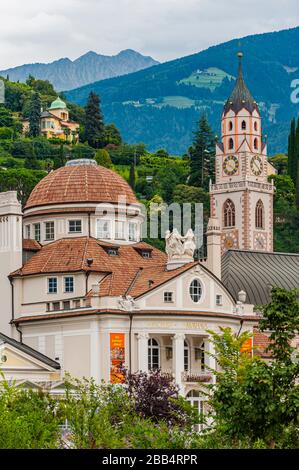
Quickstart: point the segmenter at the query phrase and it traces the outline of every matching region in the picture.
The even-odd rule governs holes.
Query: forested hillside
[[[269,150],[271,154],[287,150],[287,138],[290,119],[298,113],[298,103],[291,102],[291,82],[299,77],[299,27],[288,30],[251,36],[238,40],[236,39],[210,48],[196,54],[152,67],[148,69],[124,76],[98,82],[67,92],[65,96],[83,106],[90,91],[95,91],[101,96],[105,115],[108,120],[115,122],[128,142],[142,141],[153,151],[161,147],[166,148],[170,153],[179,154],[186,151],[191,140],[199,113],[205,111],[215,132],[219,133],[220,118],[223,104],[230,94],[237,71],[236,52],[241,48],[244,53],[244,66],[245,78],[252,93],[260,105],[263,119],[264,133],[268,135]]]

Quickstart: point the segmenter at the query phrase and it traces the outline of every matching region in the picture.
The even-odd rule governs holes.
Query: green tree
[[[87,103],[85,109],[85,137],[88,143],[91,147],[98,148],[104,147],[105,143],[105,130],[103,116],[100,106],[100,99],[98,95],[94,92],[90,92]]]
[[[211,386],[211,393],[209,403],[212,409],[214,424],[209,438],[214,440],[215,445],[231,447],[251,447],[262,446],[271,448],[298,447],[299,443],[298,427],[299,405],[299,364],[293,359],[294,350],[289,343],[298,332],[299,310],[297,292],[274,288],[272,292],[272,301],[267,305],[260,308],[263,318],[259,326],[265,331],[271,331],[269,338],[270,342],[268,349],[272,355],[272,361],[267,363],[256,355],[251,356],[242,346],[251,336],[249,332],[244,332],[238,335],[232,332],[230,328],[222,328],[220,334],[210,331],[215,348],[217,361],[219,366],[216,372],[217,380],[215,385]]]
[[[111,144],[118,147],[122,144],[122,138],[119,130],[116,126],[116,125],[112,123],[110,124],[105,125],[104,131],[105,137],[104,136],[105,144],[105,145],[109,145]]]
[[[59,421],[55,413],[56,404],[55,399],[41,392],[29,391],[16,387],[14,383],[9,383],[1,376],[0,389],[0,449],[45,449],[58,448],[60,435],[59,425]]]
[[[205,189],[208,189],[210,179],[214,180],[215,172],[215,136],[208,122],[207,118],[204,114],[199,117],[198,128],[195,132],[193,145],[189,148],[190,160],[190,171],[189,184],[192,186],[200,186]]]
[[[98,165],[108,168],[111,168],[112,166],[112,162],[109,154],[107,150],[103,149],[98,149],[96,152],[95,157],[94,157]]]
[[[38,137],[40,134],[40,129],[41,107],[41,101],[39,93],[35,92],[34,92],[30,101],[29,116],[29,136],[32,137]]]
[[[61,143],[58,150],[57,155],[54,156],[53,161],[53,165],[54,169],[57,169],[61,167],[65,166],[67,160],[66,157],[65,152],[64,145]]]
[[[45,171],[33,170],[23,168],[13,169],[4,170],[0,169],[0,192],[3,192],[13,190],[18,192],[18,198],[22,203],[24,205],[31,192],[41,179],[46,176],[47,173]]]

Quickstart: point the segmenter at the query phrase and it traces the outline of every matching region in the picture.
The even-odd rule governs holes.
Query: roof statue
[[[168,261],[185,259],[189,259],[189,261],[193,261],[194,252],[196,248],[195,237],[193,230],[191,229],[188,230],[185,236],[181,236],[176,228],[174,228],[173,231],[167,230],[165,235],[166,247],[166,252],[168,256]]]

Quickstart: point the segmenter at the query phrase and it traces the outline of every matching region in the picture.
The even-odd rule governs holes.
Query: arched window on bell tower
[[[260,200],[257,201],[255,212],[255,224],[257,229],[264,229],[264,206],[262,201]]]
[[[229,141],[229,148],[231,151],[234,147],[234,142],[233,138],[230,138]]]
[[[241,126],[242,130],[246,130],[246,122],[244,119],[241,124]]]
[[[231,199],[227,199],[224,204],[223,211],[224,223],[224,227],[234,227],[235,225],[235,206],[232,200]]]
[[[258,148],[258,140],[256,137],[254,140],[254,149],[257,150]]]

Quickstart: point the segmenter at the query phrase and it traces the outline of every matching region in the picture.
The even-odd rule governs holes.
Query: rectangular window
[[[169,303],[173,302],[173,292],[164,292],[164,302]]]
[[[34,238],[36,241],[40,241],[41,240],[40,225],[38,222],[38,224],[34,224]]]
[[[116,221],[115,228],[115,239],[119,239],[124,240],[125,238],[125,222],[121,221]]]
[[[69,223],[69,233],[82,233],[82,221],[80,220],[70,220]]]
[[[106,220],[97,220],[97,238],[102,239],[110,239],[111,237],[111,232],[110,221]]]
[[[55,277],[50,277],[52,278],[48,278],[48,294],[57,293],[57,278]]]
[[[216,297],[216,304],[217,306],[221,306],[222,304],[222,295],[217,294]]]
[[[137,241],[137,224],[135,223],[130,222],[129,225],[129,241]]]
[[[55,234],[54,229],[54,222],[52,221],[50,222],[45,222],[45,240],[48,241],[53,241],[54,239]]]
[[[60,310],[60,302],[53,302],[52,307],[53,310],[55,311]]]
[[[66,310],[70,309],[70,301],[63,301],[63,309]]]
[[[26,225],[25,228],[25,237],[26,239],[30,239],[30,225]]]
[[[64,292],[67,293],[73,293],[74,291],[74,278],[71,276],[69,276],[64,278]]]

